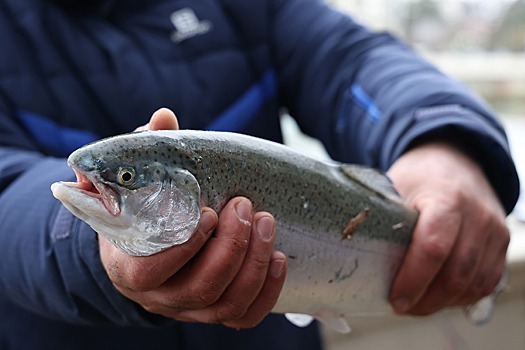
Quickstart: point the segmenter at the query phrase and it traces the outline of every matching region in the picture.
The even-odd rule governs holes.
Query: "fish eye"
[[[117,180],[120,185],[127,186],[132,185],[135,179],[135,174],[136,174],[134,169],[129,167],[124,167],[119,169]]]

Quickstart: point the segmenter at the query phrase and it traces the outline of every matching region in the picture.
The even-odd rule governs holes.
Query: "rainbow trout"
[[[178,244],[184,244],[195,231],[199,221],[202,206],[208,206],[219,212],[232,197],[245,196],[252,201],[255,210],[272,212],[276,220],[276,248],[288,256],[288,272],[284,286],[273,312],[284,313],[295,324],[306,325],[314,316],[339,331],[350,331],[343,316],[391,313],[387,298],[392,280],[405,254],[418,213],[403,205],[387,177],[373,169],[330,161],[317,160],[277,143],[234,133],[182,130],[178,131],[149,131],[112,137],[80,148],[70,155],[68,163],[77,175],[77,182],[60,182],[52,185],[53,194],[74,214],[126,253],[141,256],[151,255]]]

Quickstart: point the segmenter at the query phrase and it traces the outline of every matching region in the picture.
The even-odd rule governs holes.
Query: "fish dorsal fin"
[[[399,195],[393,186],[392,182],[388,176],[382,172],[376,169],[358,165],[342,164],[340,167],[341,172],[348,178],[369,190],[385,198],[392,200],[399,201]]]

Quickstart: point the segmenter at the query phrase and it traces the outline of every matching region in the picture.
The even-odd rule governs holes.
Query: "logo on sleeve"
[[[181,42],[190,38],[200,35],[204,34],[210,31],[212,27],[211,21],[207,20],[199,20],[195,13],[192,9],[188,8],[183,8],[183,9],[176,11],[171,14],[170,19],[175,29],[170,38],[175,42]]]

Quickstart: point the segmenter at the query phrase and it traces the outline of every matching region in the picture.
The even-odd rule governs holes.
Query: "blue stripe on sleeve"
[[[66,156],[81,146],[99,139],[99,136],[94,133],[88,131],[66,127],[60,125],[52,120],[33,112],[23,110],[19,110],[17,116],[28,131],[38,144],[52,151],[61,156]]]
[[[377,122],[380,118],[382,113],[376,105],[374,101],[364,90],[359,84],[353,84],[351,87],[352,96],[356,103],[360,106],[366,111],[367,115],[373,122]]]
[[[275,96],[277,92],[277,79],[275,71],[269,68],[259,81],[254,84],[235,102],[227,109],[220,114],[214,121],[207,126],[207,130],[228,131],[240,132],[245,128],[256,114],[264,105],[267,101]]]

